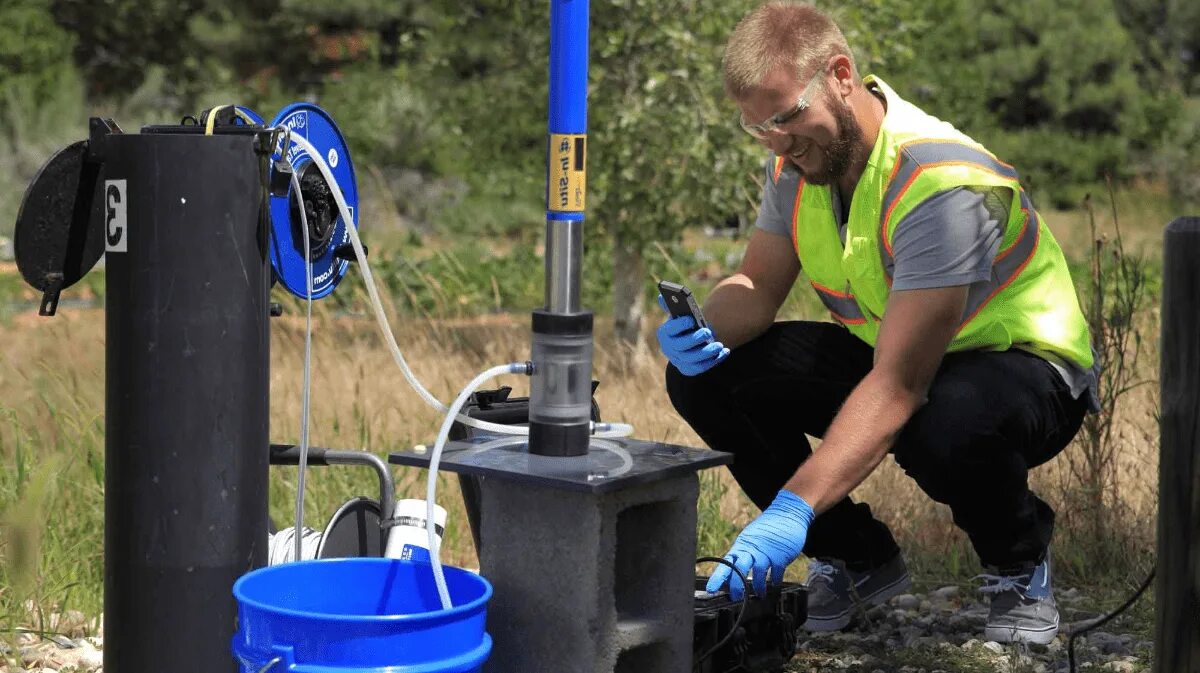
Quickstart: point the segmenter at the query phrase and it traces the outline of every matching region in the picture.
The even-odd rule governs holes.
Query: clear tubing
[[[438,467],[441,455],[458,412],[477,388],[490,379],[503,374],[527,374],[527,367],[525,363],[512,363],[493,367],[476,376],[462,391],[450,406],[441,427],[431,455],[428,474],[426,503],[427,507],[426,522],[431,563],[439,596],[443,609],[447,610],[452,607],[440,558],[440,547],[435,528],[435,497]]]
[[[306,292],[306,318],[302,394],[301,425],[295,519],[294,531],[304,531],[303,522],[304,508],[305,478],[309,444],[311,368],[312,314],[312,287],[311,256],[308,225],[299,181],[294,170],[291,174],[292,189],[299,206],[305,258]],[[303,535],[293,535],[294,543],[294,559],[298,561],[303,560],[302,547],[304,540]]]
[[[291,140],[305,150],[321,172],[329,186],[339,209],[339,213],[346,223],[350,241],[360,268],[376,318],[394,360],[401,370],[406,380],[427,403],[442,414],[449,410],[423,386],[410,369],[400,350],[383,308],[375,281],[355,226],[342,192],[320,152],[303,136],[292,134]],[[468,426],[501,434],[528,435],[528,428],[523,426],[512,426],[482,421],[458,413],[456,420]],[[633,433],[633,426],[622,423],[593,423],[593,436],[608,438],[628,437]]]

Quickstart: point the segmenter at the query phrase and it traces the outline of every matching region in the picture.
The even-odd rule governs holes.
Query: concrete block
[[[697,478],[693,473],[600,494],[521,485],[497,478],[482,479],[481,572],[496,588],[488,610],[488,628],[495,645],[485,669],[490,673],[688,673],[691,669]]]

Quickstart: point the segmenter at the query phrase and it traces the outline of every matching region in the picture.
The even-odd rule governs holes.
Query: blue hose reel
[[[308,103],[294,103],[281,109],[268,125],[249,108],[237,107],[256,123],[289,129],[291,137],[302,136],[321,153],[344,197],[352,222],[347,223],[340,213],[329,186],[309,153],[293,140],[285,140],[289,145],[279,149],[291,164],[301,185],[301,199],[295,199],[290,186],[285,196],[271,195],[270,202],[272,229],[269,253],[275,279],[289,292],[302,299],[306,297],[305,260],[299,208],[302,201],[309,225],[310,253],[312,268],[312,299],[319,299],[331,293],[345,275],[354,256],[347,227],[358,225],[358,194],[355,174],[347,144],[332,118],[318,106]]]

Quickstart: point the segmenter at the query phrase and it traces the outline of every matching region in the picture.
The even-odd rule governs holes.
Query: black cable
[[[739,612],[729,632],[705,653],[695,659],[692,667],[695,668],[721,648],[732,638],[741,624],[746,610],[746,603],[753,594],[751,586],[745,575],[729,561],[723,558],[709,556],[696,559],[695,563],[714,562],[728,566],[742,582],[746,593],[743,598]]]
[[[1075,673],[1076,665],[1074,649],[1076,637],[1091,631],[1103,625],[1122,613],[1138,600],[1153,580],[1155,576],[1155,569],[1151,569],[1150,573],[1134,594],[1122,605],[1117,609],[1083,628],[1077,630],[1073,630],[1068,639],[1068,651],[1070,672]]]

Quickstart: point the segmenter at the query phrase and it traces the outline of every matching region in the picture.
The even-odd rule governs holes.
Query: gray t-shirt
[[[886,270],[893,279],[892,290],[907,290],[969,285],[970,291],[982,292],[992,279],[992,265],[1003,239],[1003,223],[1007,222],[1011,193],[1007,188],[959,187],[935,194],[917,205],[896,224],[892,236],[892,266]],[[778,183],[768,174],[756,225],[761,230],[791,238],[792,214],[799,178],[796,172],[786,168],[780,172]],[[1086,371],[1071,362],[1038,352],[1060,374],[1076,399],[1085,392],[1090,392],[1093,404],[1096,386],[1095,369]],[[849,206],[835,185],[831,190],[834,214],[844,244]],[[775,162],[771,161],[766,163],[769,171]]]

